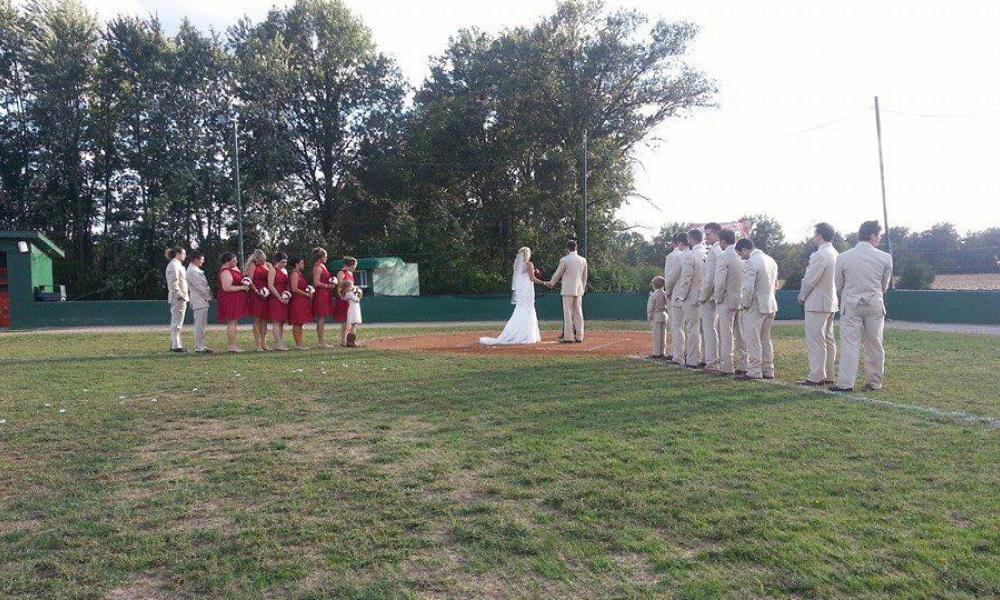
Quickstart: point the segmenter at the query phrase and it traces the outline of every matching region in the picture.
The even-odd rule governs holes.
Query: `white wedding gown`
[[[535,307],[535,292],[534,285],[528,275],[525,262],[519,254],[515,262],[512,280],[512,302],[515,306],[513,313],[499,337],[493,338],[484,337],[479,340],[480,344],[487,345],[503,345],[534,344],[541,341],[541,337]]]

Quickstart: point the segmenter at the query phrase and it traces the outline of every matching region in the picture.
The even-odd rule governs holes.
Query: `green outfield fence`
[[[13,329],[130,325],[166,325],[169,321],[166,301],[80,301],[58,303],[32,302],[11,307],[11,325]],[[480,296],[367,297],[363,303],[364,319],[370,323],[415,322],[504,321],[511,315],[510,295]],[[888,316],[892,319],[906,321],[965,324],[1000,324],[1000,291],[907,291],[898,290],[887,293]],[[592,293],[585,296],[584,305],[586,318],[596,320],[645,320],[646,293]],[[801,319],[804,315],[796,300],[797,291],[790,290],[778,292],[779,320]],[[536,305],[541,320],[561,320],[561,299],[556,293],[539,294]],[[215,322],[213,304],[210,319]]]

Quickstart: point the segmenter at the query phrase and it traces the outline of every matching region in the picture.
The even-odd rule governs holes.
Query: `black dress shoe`
[[[817,382],[807,379],[797,382],[797,385],[802,386],[819,386],[824,385],[824,382]]]
[[[201,350],[197,350],[194,352],[201,354],[207,354],[214,353],[214,351],[210,349],[205,349]]]
[[[763,374],[762,379],[767,380],[774,380],[776,376],[772,375],[764,375]]]
[[[188,349],[182,348],[174,348],[169,351],[176,353],[189,353]]]
[[[574,343],[583,343],[584,340],[574,340]]]
[[[830,386],[829,391],[836,393],[846,393],[853,392],[854,388],[853,387],[849,388],[842,388],[835,386]]]
[[[560,339],[559,342],[561,344],[570,344],[574,343],[574,342],[570,340]]]
[[[704,362],[700,362],[699,364],[698,362],[697,368],[702,369],[706,367],[708,363]]]
[[[746,370],[738,369],[734,371],[736,375],[746,375],[747,373],[747,371]]]

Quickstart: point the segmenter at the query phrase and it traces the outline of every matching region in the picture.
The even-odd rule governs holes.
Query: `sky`
[[[883,219],[873,96],[880,95],[889,225],[923,229],[942,221],[954,222],[962,232],[1000,225],[1000,46],[1000,2],[993,0],[758,0],[607,0],[608,7],[636,8],[654,18],[693,21],[701,30],[689,60],[718,83],[717,108],[702,109],[662,124],[638,153],[637,191],[650,200],[634,199],[619,212],[622,220],[649,235],[668,222],[732,221],[747,213],[769,213],[781,222],[789,239],[805,239],[816,221],[828,221],[841,230],[854,231],[862,220]],[[489,32],[531,23],[554,10],[556,0],[346,0],[372,31],[379,48],[396,59],[404,75],[416,86],[428,75],[428,58],[441,52],[457,29],[474,26]],[[103,19],[122,13],[159,16],[170,31],[186,16],[201,28],[223,31],[243,15],[260,21],[271,6],[288,4],[280,0],[211,1],[197,0],[82,0]]]

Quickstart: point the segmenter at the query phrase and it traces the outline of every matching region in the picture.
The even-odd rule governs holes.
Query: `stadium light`
[[[239,263],[242,267],[245,261],[244,240],[243,213],[242,207],[241,194],[239,154],[238,123],[239,114],[235,114],[231,117],[225,114],[217,116],[217,123],[224,126],[231,121],[233,125],[234,145],[235,152],[234,157],[234,162],[236,198],[236,204],[238,227],[238,241]]]

